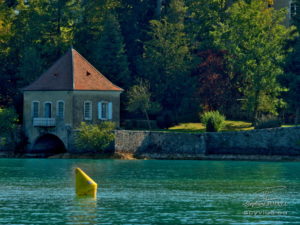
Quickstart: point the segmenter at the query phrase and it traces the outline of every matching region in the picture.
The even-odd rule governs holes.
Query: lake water
[[[134,160],[130,161],[122,160],[80,160],[48,159],[0,159],[0,224],[110,224],[234,224],[261,224],[265,225],[290,224],[300,224],[300,162],[295,162],[198,161],[182,161]],[[85,198],[76,198],[74,191],[74,167],[80,167],[98,183],[98,196],[96,200]]]

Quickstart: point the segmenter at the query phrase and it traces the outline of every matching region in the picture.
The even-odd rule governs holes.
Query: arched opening
[[[63,142],[56,136],[52,134],[46,134],[41,136],[35,141],[35,142],[33,147],[30,152],[31,153],[43,156],[48,156],[61,153],[65,153],[66,151],[66,149]]]

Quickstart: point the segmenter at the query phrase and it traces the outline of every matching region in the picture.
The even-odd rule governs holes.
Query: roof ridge
[[[96,68],[84,57],[76,50],[75,49],[71,49],[74,51],[86,62],[92,67],[90,68],[92,68],[98,73],[107,81],[112,84],[115,88],[120,88],[118,89],[125,90],[121,88],[113,83],[104,75]],[[73,62],[72,60],[72,64],[73,66]],[[72,59],[73,61],[73,56]],[[73,55],[73,52],[72,53]]]

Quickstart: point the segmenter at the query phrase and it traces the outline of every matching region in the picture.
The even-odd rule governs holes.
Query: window
[[[103,101],[98,103],[98,119],[105,120],[111,120],[112,118],[112,102],[105,102]]]
[[[64,101],[61,100],[57,102],[57,117],[61,118],[62,120],[64,117]]]
[[[52,112],[52,106],[51,102],[45,102],[44,107],[44,117],[47,118],[51,118]]]
[[[32,104],[32,117],[35,118],[39,117],[39,102],[37,101],[33,101]]]
[[[92,105],[91,101],[85,101],[84,104],[84,120],[92,120]]]
[[[106,103],[103,102],[101,105],[101,115],[102,119],[108,119],[108,103],[104,102]]]

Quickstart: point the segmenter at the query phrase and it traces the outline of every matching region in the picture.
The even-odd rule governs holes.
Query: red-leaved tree
[[[193,75],[197,77],[197,90],[196,94],[204,111],[218,110],[222,111],[226,110],[226,108],[232,100],[232,88],[229,75],[226,71],[225,62],[224,58],[225,52],[221,51],[213,50],[206,50],[198,53],[198,55],[200,58],[200,62],[193,74]]]

